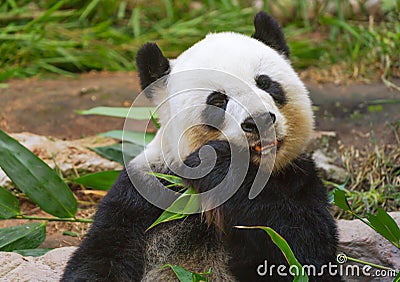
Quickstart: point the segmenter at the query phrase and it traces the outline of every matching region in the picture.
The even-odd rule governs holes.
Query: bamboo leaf
[[[174,184],[174,186],[183,186],[182,178],[179,177],[174,175],[165,174],[153,172],[148,173],[157,177],[164,180],[172,184]]]
[[[51,250],[53,249],[45,248],[36,248],[34,249],[29,249],[13,250],[13,252],[17,253],[23,256],[28,256],[37,257],[41,256],[45,254]]]
[[[22,191],[34,202],[45,211],[52,215],[62,218],[69,218],[74,217],[77,209],[77,203],[71,191],[64,181],[45,163],[39,158],[15,140],[0,130],[0,166],[21,191]]]
[[[99,136],[100,136],[122,140],[143,146],[146,145],[151,142],[155,135],[155,133],[147,133],[134,131],[124,130],[113,130],[104,133],[100,133]]]
[[[235,226],[236,228],[243,229],[259,229],[263,230],[268,234],[275,245],[277,245],[285,257],[286,261],[288,262],[290,266],[295,266],[298,271],[297,276],[296,274],[293,280],[293,281],[300,282],[305,282],[309,281],[308,276],[304,273],[302,265],[298,261],[286,240],[279,234],[271,228],[270,227],[260,226]]]
[[[79,110],[76,112],[82,115],[101,115],[113,117],[126,118],[129,112],[129,108],[123,107],[97,107],[87,110]]]
[[[167,268],[167,267],[171,268],[179,280],[181,282],[208,282],[209,280],[203,275],[208,275],[210,274],[210,270],[204,273],[197,273],[191,272],[180,266],[168,264],[163,267]]]
[[[367,215],[367,219],[371,224],[374,229],[380,234],[396,246],[400,248],[400,232],[399,227],[392,217],[381,208],[378,208],[378,211],[376,215],[370,214]]]
[[[345,192],[341,190],[336,188],[334,191],[334,204],[339,207],[346,211],[350,211],[351,209],[347,201],[346,197]]]
[[[155,113],[152,113],[150,119],[151,117],[151,119],[153,123],[157,129],[160,129],[161,125],[159,123],[157,119],[157,115],[156,117]]]
[[[18,200],[14,195],[7,190],[0,186],[0,219],[6,219],[14,217],[20,214],[20,208]]]
[[[197,192],[193,188],[189,188],[176,199],[167,210],[164,211],[160,216],[146,231],[162,223],[180,219],[184,218],[200,210],[200,201]]]
[[[399,270],[396,276],[393,281],[394,282],[400,282],[400,272]]]
[[[66,236],[76,237],[80,237],[79,236],[77,233],[70,231],[67,230],[62,233],[62,234]]]
[[[81,184],[87,187],[99,190],[109,190],[112,186],[118,177],[120,173],[120,171],[101,171],[103,172],[99,172],[88,174],[78,178],[75,178],[73,181],[77,183]]]
[[[32,249],[37,247],[45,240],[46,236],[46,222],[40,223],[30,223],[22,225],[5,228],[0,229],[0,251],[9,251],[25,249]]]
[[[134,119],[139,120],[149,120],[154,113],[155,108],[151,107],[135,107],[131,108],[125,107],[96,107],[88,110],[84,110],[76,111],[80,114],[85,115],[101,115],[113,117],[126,118]]]
[[[124,154],[125,154],[126,162],[128,162],[138,155],[143,151],[144,147],[139,145],[134,144],[124,143],[123,147],[122,148],[122,144],[114,144],[109,146],[97,147],[91,147],[90,149],[94,151],[105,158],[119,163],[124,164]],[[125,153],[122,152],[124,148]]]

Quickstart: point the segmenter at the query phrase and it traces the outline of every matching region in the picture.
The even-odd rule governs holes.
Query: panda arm
[[[62,281],[140,281],[143,274],[144,263],[145,231],[156,218],[160,215],[160,210],[149,203],[140,195],[132,184],[125,169],[124,169],[117,180],[100,205],[96,214],[94,222],[86,238],[72,256],[66,267]]]

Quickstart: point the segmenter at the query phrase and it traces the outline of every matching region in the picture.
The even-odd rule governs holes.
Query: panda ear
[[[142,91],[143,90],[152,83],[170,72],[170,67],[169,60],[163,56],[162,52],[159,48],[156,43],[145,43],[139,50],[136,56],[136,63],[139,74]]]
[[[262,11],[255,15],[254,22],[255,31],[252,37],[262,42],[272,48],[283,54],[289,59],[290,53],[289,48],[286,42],[282,29],[277,21],[273,17]]]

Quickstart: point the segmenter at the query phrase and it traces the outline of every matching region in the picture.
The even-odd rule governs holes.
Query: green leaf
[[[190,215],[199,211],[200,205],[200,201],[199,197],[197,193],[193,188],[189,188],[176,199],[167,210],[164,211],[160,216],[146,231],[162,223],[180,219],[184,218]]]
[[[346,211],[350,211],[351,209],[347,201],[346,197],[345,192],[341,190],[336,188],[334,191],[334,204],[339,207]]]
[[[79,235],[76,233],[71,231],[67,231],[67,230],[63,232],[62,235],[74,237],[78,237]]]
[[[399,270],[394,280],[392,281],[395,282],[400,282],[400,272]]]
[[[118,143],[120,144],[114,144],[109,146],[97,147],[91,147],[90,149],[94,151],[98,154],[110,160],[115,161],[119,163],[124,164],[124,161],[122,148],[122,144]],[[124,143],[124,148],[125,152],[126,162],[128,162],[138,155],[143,151],[144,147],[139,145],[134,144]]]
[[[378,208],[378,211],[376,215],[370,214],[366,215],[368,220],[376,231],[388,240],[397,247],[400,248],[400,231],[399,227],[392,217],[381,208]]]
[[[87,187],[99,190],[109,190],[112,186],[116,180],[120,173],[121,172],[116,170],[114,171],[105,171],[88,174],[78,178],[75,178],[73,181],[77,183],[81,184]]]
[[[143,146],[148,144],[154,138],[155,134],[153,133],[147,133],[134,131],[124,130],[113,130],[103,133],[99,134],[99,136],[107,137],[125,141],[133,143],[139,145]]]
[[[300,282],[305,282],[309,281],[307,274],[302,271],[303,268],[295,256],[289,245],[285,239],[275,231],[272,228],[263,226],[235,226],[236,228],[243,229],[259,229],[263,230],[269,235],[271,239],[274,243],[281,251],[285,257],[286,261],[288,262],[290,266],[295,266],[298,271],[298,275],[294,277],[293,281]]]
[[[161,126],[157,120],[157,116],[156,118],[155,114],[151,114],[151,119],[153,123],[157,129],[160,129]]]
[[[330,185],[334,187],[335,189],[328,192],[328,200],[330,204],[334,203],[334,194],[336,190],[337,189],[341,190],[345,192],[347,191],[345,188],[345,187],[350,179],[350,178],[351,177],[347,176],[345,181],[341,184],[340,184],[333,182],[325,180],[323,181],[325,185]]]
[[[125,107],[97,107],[87,110],[79,110],[76,112],[82,115],[100,115],[113,117],[126,118],[129,112],[129,108]]]
[[[14,217],[20,214],[20,208],[18,200],[14,195],[7,190],[0,186],[0,219],[6,219]]]
[[[146,231],[147,231],[160,224],[163,223],[184,218],[188,216],[187,214],[175,213],[167,211],[164,211],[161,215]]]
[[[334,190],[332,190],[328,192],[328,200],[329,204],[333,204],[334,202]]]
[[[209,275],[211,274],[210,270],[204,273],[192,273],[192,282],[208,282],[209,280],[208,278],[203,275]]]
[[[168,264],[164,266],[166,267],[170,267],[173,271],[179,280],[181,282],[192,282],[192,272],[189,271],[177,265],[172,265]]]
[[[21,191],[23,191],[28,197],[45,211],[52,215],[62,218],[69,218],[74,217],[77,209],[77,203],[71,191],[64,181],[45,163],[39,158],[15,140],[0,130],[0,166]]]
[[[333,186],[333,187],[343,191],[346,191],[345,187],[350,179],[350,178],[348,175],[345,180],[342,184],[340,184],[333,182],[325,180],[323,181],[325,185],[329,185]]]
[[[135,107],[131,108],[125,107],[96,107],[88,110],[84,110],[76,111],[80,114],[85,115],[100,115],[113,117],[126,118],[140,120],[147,120],[151,119],[151,116],[154,115],[155,107]]]
[[[32,249],[37,247],[45,240],[46,236],[46,222],[40,223],[30,223],[23,225],[5,228],[0,229],[0,251],[9,251],[25,249]]]
[[[208,272],[204,273],[194,273],[187,270],[180,266],[168,264],[163,267],[167,267],[171,268],[179,280],[181,282],[199,282],[203,281],[204,282],[209,282],[208,278],[204,277],[204,275],[209,275],[210,273],[210,269]]]
[[[183,179],[179,177],[174,175],[165,174],[153,172],[149,172],[149,174],[153,175],[158,178],[162,179],[172,184],[174,184],[174,186],[183,186],[182,180]]]
[[[14,250],[13,252],[17,253],[23,256],[28,256],[37,257],[41,256],[45,254],[51,250],[53,249],[39,248],[35,248],[37,249],[28,249]]]

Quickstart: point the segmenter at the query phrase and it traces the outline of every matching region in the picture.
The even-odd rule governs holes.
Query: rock
[[[52,250],[40,257],[24,257],[16,253],[10,252],[0,252],[0,281],[59,281],[63,272],[63,270],[69,258],[76,248],[77,247],[64,247]]]
[[[56,166],[60,169],[64,176],[68,176],[72,175],[76,176],[76,172],[93,172],[116,169],[122,169],[121,165],[115,162],[106,159],[87,148],[92,147],[109,145],[115,143],[115,141],[111,139],[98,137],[97,136],[76,140],[66,141],[24,132],[26,133],[9,134],[47,163],[50,167],[54,168]],[[0,186],[6,186],[11,182],[2,169],[0,169]]]
[[[339,253],[342,253],[349,257],[354,258],[398,270],[400,269],[400,251],[388,241],[365,224],[359,220],[338,220],[339,242]],[[380,277],[376,280],[377,277],[369,277],[362,275],[364,279],[361,281],[393,281],[394,277],[392,276]],[[400,226],[400,212],[391,212],[389,213]],[[351,262],[351,264],[347,258],[347,262],[343,265],[358,265],[361,274],[363,265],[356,264]],[[347,281],[360,281],[361,277],[348,277]],[[371,275],[371,276],[376,275],[376,268],[371,268],[367,273]]]
[[[316,131],[314,137],[311,141],[308,147],[307,151],[314,161],[319,174],[322,179],[329,180],[337,183],[341,183],[345,182],[348,173],[346,171],[342,166],[342,161],[339,154],[338,150],[339,144],[339,140],[336,132],[328,131]]]
[[[339,183],[341,183],[345,182],[347,176],[347,172],[342,168],[334,164],[334,159],[329,157],[320,150],[316,150],[312,155],[312,159],[313,159],[316,165],[316,166],[320,173],[322,178],[325,179],[329,179]]]

